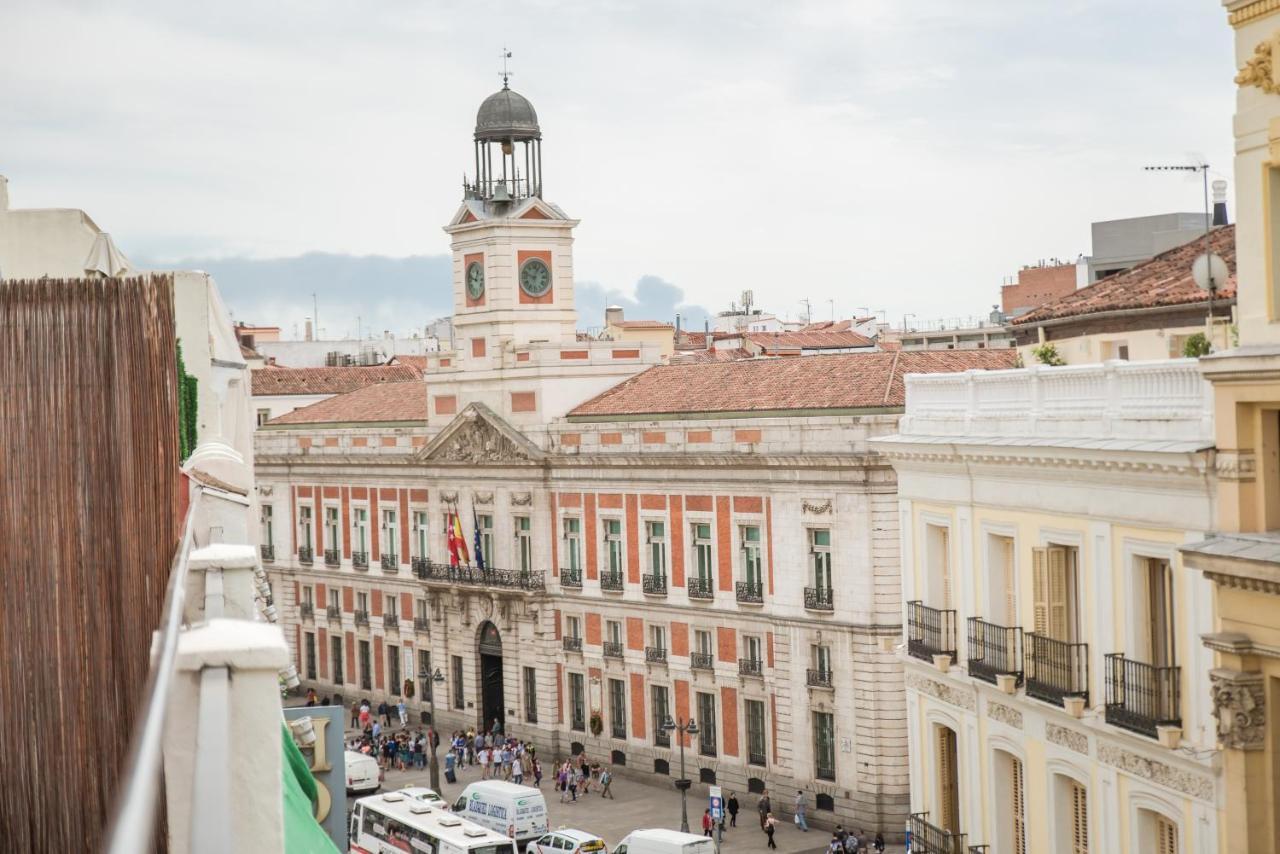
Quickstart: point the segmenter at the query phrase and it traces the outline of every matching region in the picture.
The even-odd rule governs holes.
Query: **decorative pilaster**
[[[1266,721],[1263,674],[1258,672],[1244,672],[1218,668],[1210,672],[1214,716],[1218,723],[1217,729],[1218,739],[1225,748],[1251,751],[1263,749],[1265,743]]]

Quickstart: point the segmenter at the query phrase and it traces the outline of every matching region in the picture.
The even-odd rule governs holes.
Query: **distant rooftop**
[[[392,422],[425,423],[427,416],[427,399],[426,384],[418,380],[374,384],[294,410],[269,421],[268,425]]]

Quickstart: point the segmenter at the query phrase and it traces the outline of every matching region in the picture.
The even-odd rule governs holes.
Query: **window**
[[[344,670],[343,645],[343,640],[341,636],[332,636],[330,639],[330,658],[332,674],[332,680],[335,684],[340,686],[345,683]]]
[[[431,700],[434,689],[434,672],[431,665],[430,650],[419,649],[418,654],[418,677],[421,683],[420,688],[420,696],[425,700]]]
[[[695,646],[695,651],[701,654],[709,656],[713,656],[713,642],[711,632],[703,630],[695,630],[694,634]]]
[[[316,638],[314,633],[304,632],[305,666],[306,678],[314,681],[317,677]]]
[[[336,589],[331,589],[328,591],[329,597],[328,606],[336,611],[339,611],[341,606],[340,597],[340,591]]]
[[[646,543],[648,547],[650,573],[657,578],[665,578],[667,570],[666,545],[665,538],[665,523],[660,521],[648,521],[646,525]]]
[[[495,564],[497,559],[495,554],[493,542],[493,516],[488,514],[482,514],[476,517],[480,530],[482,554],[486,567],[492,568]]]
[[[614,679],[609,679],[610,724],[612,737],[616,739],[626,739],[626,703],[625,684],[622,680]]]
[[[364,592],[356,592],[356,610],[363,613],[368,614],[369,609],[368,598],[368,593]]]
[[[761,637],[748,635],[743,637],[743,647],[746,659],[755,662],[759,662],[763,660],[761,655],[762,647]]]
[[[353,538],[356,551],[367,554],[368,550],[368,510],[364,507],[353,508]]]
[[[830,674],[831,670],[830,648],[827,645],[811,645],[811,659],[813,669],[818,672]]]
[[[993,771],[995,778],[995,803],[1010,805],[1010,810],[997,810],[993,850],[1013,854],[1027,854],[1026,827],[1025,783],[1022,760],[1005,751],[997,750],[993,752]]]
[[[529,516],[518,516],[514,518],[515,536],[517,547],[519,569],[523,573],[529,573],[533,570],[532,557],[531,522]]]
[[[264,426],[270,419],[270,409],[258,409],[256,413],[256,422],[257,426]]]
[[[387,645],[388,683],[389,693],[399,696],[402,692],[402,687],[400,653],[400,648],[396,645]]]
[[[925,529],[926,574],[927,605],[940,610],[952,610],[952,583],[949,546],[949,530],[946,526],[927,524]]]
[[[823,529],[809,529],[810,561],[814,588],[821,591],[832,589],[831,552],[830,529]]]
[[[666,627],[661,625],[653,625],[649,626],[650,644],[651,647],[656,650],[667,650],[667,644]]]
[[[609,642],[621,646],[622,642],[622,625],[620,621],[606,621],[606,637]]]
[[[606,570],[608,575],[616,578],[621,576],[623,564],[622,549],[621,521],[617,519],[604,519],[603,522],[607,565]]]
[[[261,521],[262,543],[270,548],[274,545],[274,521],[273,506],[264,504],[261,508]]]
[[[1167,818],[1161,815],[1155,815],[1154,820],[1155,832],[1154,837],[1156,845],[1154,854],[1178,854],[1178,845],[1177,828],[1175,824]]]
[[[1008,627],[1021,625],[1017,613],[1016,590],[1016,569],[1013,537],[994,535],[988,535],[988,594],[987,613],[991,622]]]
[[[585,732],[585,692],[583,675],[579,673],[570,673],[569,677],[571,725],[571,729]]]
[[[714,694],[698,692],[697,699],[699,738],[699,750],[702,755],[713,757],[717,755],[716,720],[716,702]]]
[[[371,658],[370,651],[370,642],[366,640],[358,640],[358,658],[360,685],[363,690],[372,690]]]
[[[815,778],[825,780],[835,780],[835,770],[834,719],[831,713],[812,711],[813,742]]]
[[[1021,760],[1013,758],[1011,762],[1012,820],[1013,846],[1011,850],[1016,854],[1026,854],[1026,837],[1025,789],[1023,777],[1023,768]]]
[[[383,535],[382,548],[383,555],[395,557],[398,541],[398,525],[397,510],[382,510],[382,531]]]
[[[425,623],[429,623],[429,618],[428,603],[426,599],[415,599],[415,620]]]
[[[451,656],[453,706],[456,710],[465,708],[464,689],[463,660],[461,656]]]
[[[1173,667],[1176,663],[1173,617],[1173,581],[1170,565],[1167,560],[1155,558],[1140,558],[1138,568],[1139,575],[1138,600],[1135,604],[1139,610],[1139,620],[1137,625],[1146,629],[1139,632],[1139,649],[1134,653],[1139,660],[1157,667]]]
[[[537,695],[536,668],[525,666],[523,670],[524,703],[525,721],[531,723],[537,723]]]
[[[566,517],[562,521],[563,536],[568,569],[581,571],[582,566],[581,537],[581,520],[575,517]]]
[[[305,586],[301,588],[303,603],[314,607],[314,588],[310,586]]]
[[[312,514],[312,507],[304,505],[299,508],[299,547],[302,548],[310,547],[313,541]]]
[[[650,688],[654,739],[655,745],[665,747],[670,746],[670,735],[662,726],[670,715],[669,699],[668,690],[665,686],[655,686]]]
[[[939,812],[938,813],[939,826],[953,833],[960,833],[959,814],[957,734],[946,726],[935,726],[935,740]]]
[[[692,536],[694,552],[694,562],[698,579],[708,585],[712,583],[713,573],[713,546],[711,538],[711,523],[693,523],[692,528]]]
[[[740,539],[743,580],[753,587],[762,585],[760,528],[758,526],[741,526],[740,531]]]
[[[424,511],[414,511],[413,516],[413,530],[414,556],[424,560],[428,557],[428,514]]]
[[[325,532],[326,548],[332,550],[339,550],[341,547],[339,537],[339,509],[336,507],[325,507]]]
[[[1086,788],[1075,781],[1071,779],[1068,783],[1069,793],[1070,820],[1067,826],[1070,832],[1069,840],[1070,848],[1070,854],[1089,854],[1088,832],[1089,822]]]
[[[398,595],[394,594],[386,594],[385,600],[384,614],[397,619],[399,615],[398,606]]]
[[[744,707],[747,735],[748,764],[764,766],[766,763],[766,747],[764,702],[757,700],[744,700]]]
[[[569,638],[581,638],[581,619],[576,616],[566,616],[566,633]]]
[[[1078,564],[1077,550],[1073,547],[1051,546],[1033,549],[1034,632],[1059,641],[1075,643],[1078,637],[1078,605],[1076,596]]]

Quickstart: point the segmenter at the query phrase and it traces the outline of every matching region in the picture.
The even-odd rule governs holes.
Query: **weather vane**
[[[508,88],[508,78],[514,74],[508,70],[508,61],[512,56],[512,52],[504,46],[502,50],[502,56],[503,68],[500,74],[503,81],[504,89]]]

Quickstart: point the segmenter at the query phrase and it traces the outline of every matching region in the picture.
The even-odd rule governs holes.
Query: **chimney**
[[[0,175],[0,213],[9,209],[8,189],[7,188],[8,180],[5,176]]]
[[[1216,179],[1211,183],[1213,198],[1213,214],[1212,225],[1217,226],[1228,225],[1226,194],[1228,183],[1223,179]]]
[[[309,342],[313,340],[312,320],[309,317],[305,319],[304,328],[304,340]]]
[[[705,347],[708,351],[712,349],[712,336],[710,330],[709,319],[704,321]]]
[[[677,347],[680,343],[681,338],[681,318],[678,312],[675,316],[675,327],[674,340]]]
[[[622,307],[615,305],[606,306],[605,313],[605,325],[609,326],[613,325],[624,320],[624,311]]]

